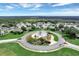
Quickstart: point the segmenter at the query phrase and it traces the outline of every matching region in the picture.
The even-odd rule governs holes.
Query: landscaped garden
[[[27,39],[27,43],[28,42],[35,45],[49,45],[51,42],[51,40],[56,41],[58,41],[58,37],[54,34],[49,32],[39,31],[40,32],[33,33],[29,35],[26,39]]]

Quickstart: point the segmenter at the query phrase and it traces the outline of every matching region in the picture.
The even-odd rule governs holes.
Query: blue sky
[[[0,3],[0,16],[79,16],[79,3]]]

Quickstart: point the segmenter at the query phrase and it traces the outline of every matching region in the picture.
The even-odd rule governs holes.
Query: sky
[[[79,16],[79,3],[0,3],[0,16]]]

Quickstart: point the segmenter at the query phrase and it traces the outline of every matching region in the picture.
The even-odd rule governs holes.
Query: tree
[[[65,27],[63,32],[65,33],[63,34],[69,34],[70,30],[70,28],[69,27]]]
[[[55,30],[58,31],[60,29],[56,26],[55,25]]]
[[[68,28],[70,27],[65,27],[64,31],[63,31],[65,35],[66,33],[67,37],[72,38],[76,38],[76,33],[78,32],[77,29],[73,28],[75,27],[72,27]]]
[[[61,23],[59,26],[60,29],[64,27],[63,23],[62,25]]]
[[[10,27],[7,25],[2,25],[2,27]]]
[[[37,28],[34,26],[32,26],[32,30],[35,30]]]
[[[22,34],[24,32],[16,31],[12,31],[9,33],[18,34]]]
[[[22,26],[21,29],[24,31],[26,31],[26,27]]]
[[[7,25],[10,27],[14,26],[14,24],[10,23]]]
[[[72,31],[69,33],[69,37],[72,38],[76,38],[76,33]]]

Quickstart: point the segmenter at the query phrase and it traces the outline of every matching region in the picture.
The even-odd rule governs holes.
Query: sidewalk
[[[10,39],[4,40],[0,40],[0,44],[3,43],[15,42],[17,41],[17,37],[16,39]]]

